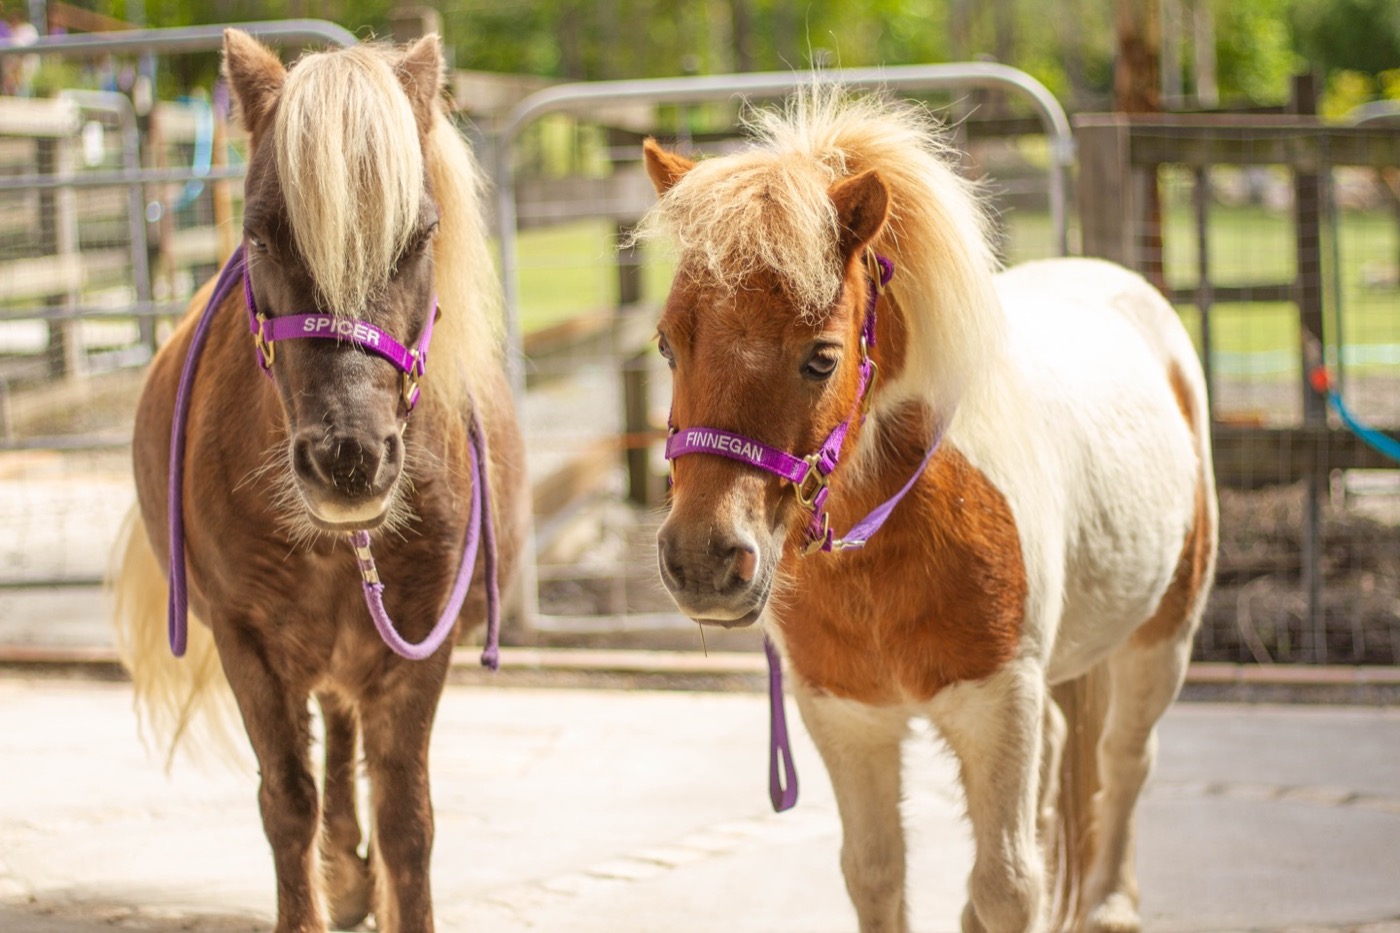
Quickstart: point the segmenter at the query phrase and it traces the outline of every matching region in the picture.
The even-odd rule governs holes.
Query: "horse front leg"
[[[363,699],[360,706],[366,764],[371,787],[373,873],[376,881],[374,912],[379,933],[431,933],[434,929],[430,880],[430,861],[435,832],[429,784],[428,758],[431,729],[446,672],[446,652],[440,657],[399,666],[372,695]]]
[[[322,711],[325,730],[325,762],[322,801],[323,816],[320,848],[331,920],[336,929],[348,929],[356,926],[369,914],[372,886],[368,860],[359,854],[362,832],[357,810],[356,794],[358,726],[355,709],[341,698],[329,693],[318,693],[317,699]]]
[[[802,718],[819,751],[829,773],[842,822],[841,864],[847,889],[856,910],[862,933],[908,933],[908,922],[905,895],[906,845],[899,807],[901,796],[901,744],[907,729],[907,716],[816,693],[799,685],[796,695]]]
[[[233,690],[249,738],[258,761],[261,778],[259,800],[263,826],[273,854],[277,885],[277,921],[274,933],[325,933],[327,926],[317,886],[316,839],[320,813],[316,785],[310,766],[308,693],[295,692],[267,664],[265,647],[256,643],[256,636],[237,620],[224,619],[212,626],[224,671]]]
[[[1043,929],[1045,896],[1044,863],[1037,841],[1039,800],[1038,781],[1042,751],[1043,708],[1048,699],[1042,669],[1035,661],[1016,661],[981,682],[950,687],[934,699],[929,714],[960,761],[962,780],[976,851],[962,923],[963,933],[1026,933]]]

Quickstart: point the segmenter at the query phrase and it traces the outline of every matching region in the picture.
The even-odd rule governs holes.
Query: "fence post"
[[[41,255],[66,256],[78,253],[78,236],[76,210],[76,194],[73,188],[42,189],[39,195],[39,231],[38,246]],[[79,377],[86,368],[77,320],[51,320],[48,324],[48,372],[52,378]],[[74,167],[71,140],[64,136],[36,139],[36,167],[39,175],[60,176],[71,174]],[[47,296],[43,303],[49,307],[71,307],[77,304],[78,294],[70,289],[63,293]]]
[[[1098,114],[1075,120],[1075,137],[1079,160],[1078,196],[1080,215],[1082,255],[1113,261],[1137,270],[1139,260],[1133,221],[1136,216],[1135,191],[1129,156],[1130,139],[1127,119],[1115,114]]]
[[[627,498],[631,503],[650,508],[657,503],[649,463],[650,445],[646,439],[650,431],[649,414],[649,381],[652,356],[649,346],[639,351],[625,346],[622,367],[623,413],[623,458],[627,473]],[[618,223],[616,229],[617,242],[618,312],[620,316],[639,313],[638,306],[642,298],[642,285],[640,251],[636,245],[628,242],[633,227],[632,223]]]
[[[1305,483],[1306,487],[1302,541],[1302,580],[1305,592],[1307,611],[1305,637],[1310,644],[1311,661],[1318,664],[1327,662],[1326,623],[1323,601],[1322,557],[1323,543],[1322,501],[1326,491],[1326,406],[1324,398],[1312,389],[1305,370],[1301,379],[1304,427],[1316,429],[1322,441],[1317,445],[1314,461],[1306,465]],[[1323,175],[1329,171],[1325,149],[1319,146],[1319,164],[1314,168],[1294,171],[1294,215],[1296,242],[1296,275],[1294,297],[1298,308],[1301,340],[1315,339],[1320,342],[1323,336],[1323,284],[1321,219],[1325,209]],[[1313,74],[1294,76],[1291,110],[1301,118],[1316,115],[1317,81]],[[1307,366],[1306,355],[1300,352],[1303,367]]]

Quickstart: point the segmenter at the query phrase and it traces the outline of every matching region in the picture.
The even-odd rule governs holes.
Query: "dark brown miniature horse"
[[[141,523],[132,522],[118,555],[118,626],[126,661],[153,724],[178,738],[226,677],[262,773],[259,802],[278,877],[277,933],[306,933],[356,925],[373,909],[380,931],[433,930],[429,864],[434,832],[428,773],[429,739],[455,638],[419,661],[391,653],[367,610],[352,532],[373,543],[383,584],[382,604],[405,642],[422,642],[441,614],[449,628],[470,629],[485,618],[485,550],[474,567],[461,568],[474,485],[473,450],[484,449],[503,576],[512,571],[524,529],[523,450],[502,366],[497,293],[482,217],[479,169],[442,107],[442,60],[436,36],[402,49],[366,46],[305,56],[291,69],[247,34],[227,32],[224,67],[251,139],[244,222],[245,287],[200,290],[191,308],[208,311],[207,337],[188,387],[182,506],[189,606],[203,623],[190,629],[187,656],[176,661],[166,646],[164,562],[180,548],[167,503],[177,390],[200,314],[189,314],[153,362],[138,408],[133,445]],[[372,789],[369,856],[363,856],[355,787],[360,744]],[[264,341],[279,318],[318,322],[341,338]],[[325,716],[325,773],[320,798],[310,756],[312,695]],[[366,344],[365,334],[385,336],[414,349],[407,374]],[[460,569],[476,580],[459,615],[444,611]],[[431,327],[431,364],[421,359]]]

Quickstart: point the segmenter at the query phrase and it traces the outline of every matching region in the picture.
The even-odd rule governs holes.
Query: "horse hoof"
[[[332,927],[336,930],[351,930],[361,924],[370,912],[373,885],[367,860],[356,858],[339,864],[331,871],[327,886],[327,897]]]
[[[1135,905],[1130,898],[1122,894],[1113,894],[1091,911],[1086,918],[1084,930],[1088,933],[1141,933],[1142,929],[1141,921]]]

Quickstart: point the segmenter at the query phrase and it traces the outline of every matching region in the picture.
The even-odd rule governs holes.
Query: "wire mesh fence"
[[[1400,475],[1397,464],[1364,445],[1316,388],[1314,369],[1324,363],[1341,400],[1359,419],[1386,431],[1400,426],[1396,400],[1400,382],[1400,232],[1395,181],[1399,152],[1393,131],[1337,129],[1307,118],[1279,118],[1264,125],[1225,117],[1178,123],[1129,125],[1128,174],[1137,200],[1120,216],[1131,245],[1131,262],[1173,296],[1207,363],[1221,484],[1221,547],[1216,586],[1196,648],[1197,658],[1240,662],[1400,663]]]

